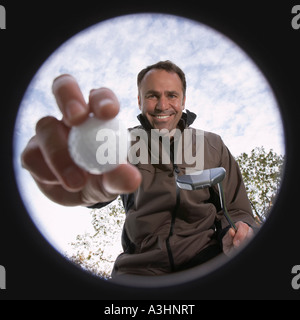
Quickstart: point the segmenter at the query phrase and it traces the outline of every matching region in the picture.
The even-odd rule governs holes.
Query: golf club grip
[[[222,182],[221,182],[219,183],[218,184],[219,192],[221,205],[223,212],[228,222],[232,228],[236,231],[237,231],[237,228],[235,224],[232,220],[227,210],[226,204],[225,201],[225,197],[224,190],[222,184]]]
[[[225,208],[224,213],[224,214],[228,222],[235,231],[237,231],[237,228],[235,224],[232,220],[227,210]]]

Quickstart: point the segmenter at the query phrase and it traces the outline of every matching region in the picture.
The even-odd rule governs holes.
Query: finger
[[[40,190],[47,196],[47,198],[61,205],[66,206],[71,206],[71,207],[83,205],[81,197],[81,192],[70,192],[61,186],[63,185],[58,185],[44,184],[37,181],[37,185],[38,185]]]
[[[49,168],[45,161],[38,144],[36,137],[33,137],[29,142],[27,146],[21,155],[21,159],[22,167],[28,170],[34,178],[36,180],[42,183],[54,185],[60,183],[56,177],[53,173]]]
[[[81,123],[88,117],[89,111],[89,107],[86,103],[84,99],[83,95],[76,80],[70,75],[62,75],[54,80],[52,88],[53,93],[56,99],[58,105],[63,115],[63,120],[67,126],[72,126],[77,125]]]
[[[224,237],[223,236],[222,242],[223,240],[223,245],[227,247],[229,247],[233,245],[233,238],[228,231]]]
[[[229,230],[229,234],[233,239],[235,237],[236,231],[232,228],[230,228]]]
[[[229,256],[232,251],[233,245],[233,238],[230,233],[230,229],[225,235],[222,240],[223,248],[223,252],[227,255]]]
[[[68,149],[68,133],[69,129],[60,121],[51,117],[47,117],[42,119],[38,122],[36,127],[37,139],[41,152],[48,166],[55,176],[68,191],[72,191],[74,192],[80,190],[86,184],[86,176],[87,174],[74,163],[71,158]]]
[[[247,235],[247,239],[251,239],[253,237],[254,233],[253,229],[250,227],[249,227]]]
[[[238,229],[234,238],[233,243],[235,247],[238,247],[244,242],[247,237],[249,230],[249,226],[247,224],[243,223],[241,223],[237,224]]]
[[[141,175],[137,168],[129,164],[122,164],[116,169],[103,175],[103,181],[102,179],[103,186],[106,191],[111,194],[126,194],[134,192],[139,186],[142,180]]]
[[[95,114],[96,117],[103,120],[109,120],[113,118],[118,114],[120,109],[120,105],[118,100],[116,96],[110,89],[104,88],[99,88],[101,89],[93,90],[90,92],[89,103],[91,111]]]

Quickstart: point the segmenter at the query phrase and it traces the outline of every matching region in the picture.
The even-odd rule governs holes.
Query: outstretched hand
[[[104,120],[110,120],[118,115],[120,107],[117,97],[110,89],[104,88],[90,91],[89,102],[85,102],[83,95],[76,80],[71,75],[63,75],[54,80],[52,89],[59,108],[62,113],[62,121],[52,117],[46,117],[40,120],[36,126],[36,134],[29,142],[22,155],[22,166],[29,171],[35,180],[42,192],[50,199],[57,203],[68,206],[75,206],[79,205],[88,206],[100,202],[107,202],[113,200],[119,194],[126,193],[130,193],[136,190],[141,182],[141,176],[138,170],[129,164],[123,164],[114,170],[100,175],[92,175],[77,166],[72,159],[68,150],[68,137],[71,127],[81,124],[87,119],[90,113],[94,113],[95,117]]]

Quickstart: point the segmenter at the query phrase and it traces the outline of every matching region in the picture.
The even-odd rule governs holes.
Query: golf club
[[[224,190],[222,184],[222,182],[226,174],[226,170],[222,167],[218,168],[206,169],[207,170],[200,171],[187,175],[178,176],[176,181],[179,188],[185,190],[189,190],[189,191],[202,189],[214,186],[214,185],[218,184],[221,206],[225,216],[228,222],[236,232],[237,229],[228,212],[226,207]]]

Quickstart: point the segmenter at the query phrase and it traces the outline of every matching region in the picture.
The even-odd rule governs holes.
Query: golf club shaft
[[[237,231],[237,228],[235,224],[232,220],[227,210],[225,199],[224,188],[223,190],[222,182],[218,183],[219,192],[220,196],[221,206],[223,210],[223,212],[228,222],[235,231]]]

